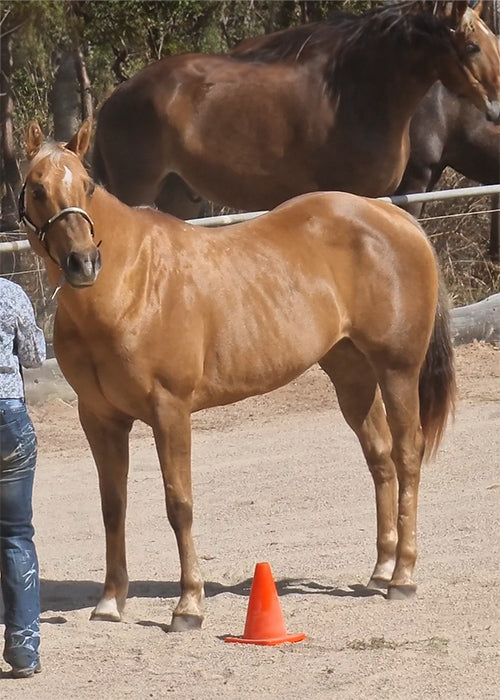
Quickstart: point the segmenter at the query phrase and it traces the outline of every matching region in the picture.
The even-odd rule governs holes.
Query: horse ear
[[[25,143],[26,147],[26,154],[28,159],[31,160],[36,156],[42,145],[44,140],[44,136],[41,128],[37,120],[33,120],[28,125],[26,131]]]
[[[455,27],[459,26],[465,13],[469,8],[469,4],[467,0],[456,0],[451,3],[451,17]]]
[[[86,119],[82,124],[79,130],[66,145],[66,149],[73,151],[81,160],[83,157],[88,150],[91,138],[92,128],[92,122],[90,119]]]
[[[466,37],[475,30],[476,23],[480,18],[478,12],[470,7],[468,2],[454,2],[453,5],[452,20],[455,28],[461,31]]]
[[[483,8],[483,0],[479,0],[475,2],[469,2],[469,6],[472,11],[473,11],[480,17],[482,16]]]
[[[428,11],[441,18],[450,20],[455,28],[460,22],[462,17],[469,6],[468,0],[427,0],[424,4]]]

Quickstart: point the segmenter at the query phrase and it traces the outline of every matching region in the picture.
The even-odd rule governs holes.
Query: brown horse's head
[[[452,6],[447,21],[451,35],[451,40],[459,60],[451,62],[443,67],[443,72],[439,76],[442,81],[451,91],[469,99],[477,108],[486,113],[488,119],[496,123],[500,123],[500,55],[498,39],[476,12],[469,7],[467,1],[456,1],[452,3],[436,3],[440,6]]]
[[[49,258],[60,268],[67,282],[74,287],[85,287],[94,284],[101,267],[101,255],[94,241],[93,223],[88,211],[94,189],[94,185],[81,161],[88,148],[91,134],[91,123],[87,120],[68,144],[44,143],[43,134],[37,121],[30,123],[27,130],[26,149],[30,167],[20,198],[20,215],[28,230],[28,234],[33,250],[43,257]]]

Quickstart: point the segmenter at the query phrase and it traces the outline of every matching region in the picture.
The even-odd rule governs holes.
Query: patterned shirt
[[[18,285],[0,277],[0,398],[24,398],[24,390],[20,366],[29,367],[37,367],[41,365],[46,355],[45,342],[42,330],[37,326],[32,305],[24,290]]]

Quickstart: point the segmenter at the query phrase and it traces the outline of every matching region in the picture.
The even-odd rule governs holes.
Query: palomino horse
[[[297,194],[318,190],[343,190],[374,197],[395,192],[409,157],[409,122],[423,96],[438,78],[452,91],[470,100],[492,120],[500,121],[499,51],[495,36],[465,2],[450,3],[407,2],[397,6],[386,6],[360,17],[339,13],[327,20],[244,41],[228,55],[178,55],[156,62],[116,88],[99,111],[93,169],[98,180],[123,201],[131,205],[156,203],[163,210],[187,218],[196,214],[200,204],[187,197],[183,207],[178,200],[184,181],[200,195],[212,201],[245,210],[269,209]],[[443,9],[451,4],[453,9],[449,17]]]
[[[107,549],[104,593],[93,614],[95,618],[120,619],[128,587],[124,532],[129,432],[136,418],[152,427],[164,482],[168,518],[177,538],[181,567],[181,598],[173,613],[172,630],[201,625],[203,585],[192,537],[191,446],[190,413],[209,407],[226,404],[278,388],[318,362],[334,384],[344,417],[358,437],[375,484],[377,511],[377,560],[369,585],[389,587],[389,597],[405,597],[414,593],[417,499],[421,461],[436,449],[454,400],[453,358],[443,294],[439,295],[438,269],[430,243],[412,217],[393,205],[344,193],[312,193],[297,198],[252,221],[223,228],[201,228],[148,208],[132,209],[92,182],[81,162],[90,138],[90,125],[86,121],[69,144],[46,144],[36,121],[28,128],[27,151],[31,164],[21,198],[21,217],[28,226],[32,248],[43,258],[52,283],[64,282],[58,296],[53,343],[61,370],[78,395],[79,416],[98,468]]]
[[[500,127],[486,120],[483,114],[467,101],[458,99],[439,82],[434,85],[421,102],[410,124],[410,157],[397,194],[429,191],[433,189],[445,168],[449,166],[466,177],[486,185],[500,183]],[[493,212],[489,251],[491,259],[498,261],[500,257],[498,230],[498,214]],[[423,205],[419,202],[404,207],[415,216],[420,216]]]

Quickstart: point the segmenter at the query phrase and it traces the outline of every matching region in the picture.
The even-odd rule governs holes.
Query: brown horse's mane
[[[244,40],[228,54],[239,61],[262,63],[289,62],[305,63],[322,57],[326,60],[327,82],[334,81],[341,65],[345,71],[345,62],[361,59],[366,66],[371,47],[389,46],[393,52],[403,51],[410,46],[426,45],[430,47],[451,44],[445,22],[430,11],[423,10],[423,2],[406,1],[380,7],[361,15],[355,15],[341,11],[335,12],[326,20],[287,29],[272,34]]]

